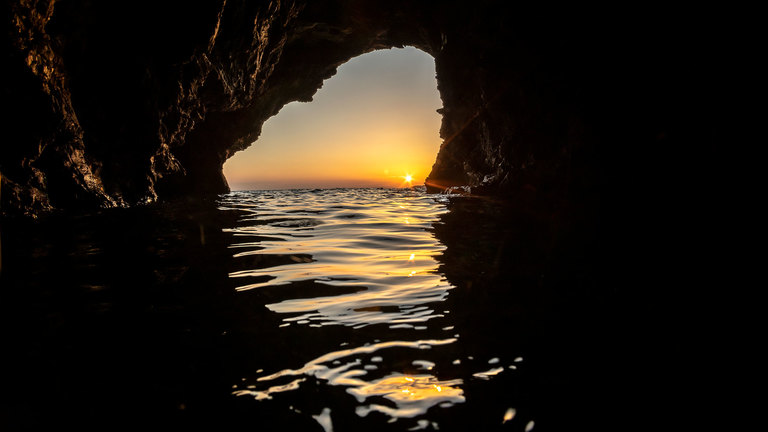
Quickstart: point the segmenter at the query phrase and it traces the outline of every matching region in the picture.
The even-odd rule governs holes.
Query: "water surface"
[[[3,375],[3,421],[8,430],[72,424],[87,429],[119,427],[216,429],[249,427],[261,430],[554,430],[563,425],[595,424],[601,416],[598,409],[574,409],[595,397],[585,368],[605,362],[591,333],[600,325],[601,300],[585,292],[591,281],[582,241],[579,231],[564,230],[561,217],[491,199],[436,196],[413,189],[334,189],[232,192],[211,203],[185,203],[55,218],[41,222],[11,221],[2,225],[2,332],[12,363]]]

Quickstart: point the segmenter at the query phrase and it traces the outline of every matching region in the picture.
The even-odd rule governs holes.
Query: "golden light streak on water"
[[[374,412],[393,420],[425,416],[430,409],[445,409],[466,401],[463,387],[467,380],[489,381],[505,369],[501,367],[484,370],[502,360],[493,355],[462,376],[447,375],[444,368],[468,368],[459,360],[440,363],[425,352],[456,344],[459,335],[453,325],[429,324],[445,318],[450,311],[441,305],[454,288],[440,271],[437,258],[446,248],[433,236],[432,227],[447,210],[441,198],[424,194],[421,190],[343,190],[234,192],[221,201],[221,210],[236,210],[242,214],[238,225],[223,230],[233,236],[229,248],[238,266],[228,274],[240,293],[265,293],[264,307],[280,320],[276,326],[283,332],[300,327],[309,331],[329,326],[348,327],[352,331],[381,326],[396,337],[366,343],[328,351],[297,366],[258,373],[233,388],[233,395],[251,397],[259,401],[269,400],[289,392],[299,392],[313,383],[342,388],[357,401],[353,413],[363,418]],[[326,427],[330,427],[330,410],[312,417]],[[433,331],[450,333],[454,337],[426,338],[418,336]],[[439,425],[417,418],[418,428]],[[386,356],[397,351],[397,363]],[[464,357],[471,363],[472,355]]]

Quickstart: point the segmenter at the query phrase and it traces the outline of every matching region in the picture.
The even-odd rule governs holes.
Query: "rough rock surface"
[[[13,0],[2,3],[2,74],[3,136],[0,154],[2,212],[36,214],[52,209],[124,206],[175,197],[219,193],[229,190],[221,169],[225,160],[258,139],[263,122],[292,100],[309,101],[325,79],[350,58],[376,49],[413,45],[435,57],[439,91],[443,102],[441,135],[444,140],[427,183],[433,192],[453,186],[469,186],[474,193],[501,193],[531,195],[589,195],[599,181],[602,161],[616,149],[660,147],[691,139],[680,117],[684,92],[678,88],[679,49],[683,45],[674,29],[679,22],[668,13],[615,10],[611,20],[603,20],[605,10],[531,10],[499,1],[432,1],[376,0],[288,1],[209,0],[193,3],[177,0],[161,1]]]

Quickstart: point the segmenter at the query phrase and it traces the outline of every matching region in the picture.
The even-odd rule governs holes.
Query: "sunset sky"
[[[437,90],[434,59],[422,51],[410,47],[403,49],[381,50],[355,58],[341,66],[335,76],[326,81],[310,103],[292,102],[264,124],[261,136],[251,147],[234,155],[224,166],[224,173],[232,190],[339,187],[404,186],[404,175],[413,175],[413,185],[423,184],[434,162],[441,141],[439,137],[440,115],[435,111],[442,106]]]

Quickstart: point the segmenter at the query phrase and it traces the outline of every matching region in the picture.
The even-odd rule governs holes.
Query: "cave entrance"
[[[324,82],[323,86],[309,103],[292,102],[283,107],[279,113],[265,122],[260,137],[248,149],[238,152],[224,164],[224,174],[232,190],[352,187],[398,187],[423,184],[432,167],[441,142],[439,135],[441,117],[437,110],[443,106],[437,88],[434,57],[413,47],[400,49],[379,50],[356,57],[339,67],[337,74]]]

